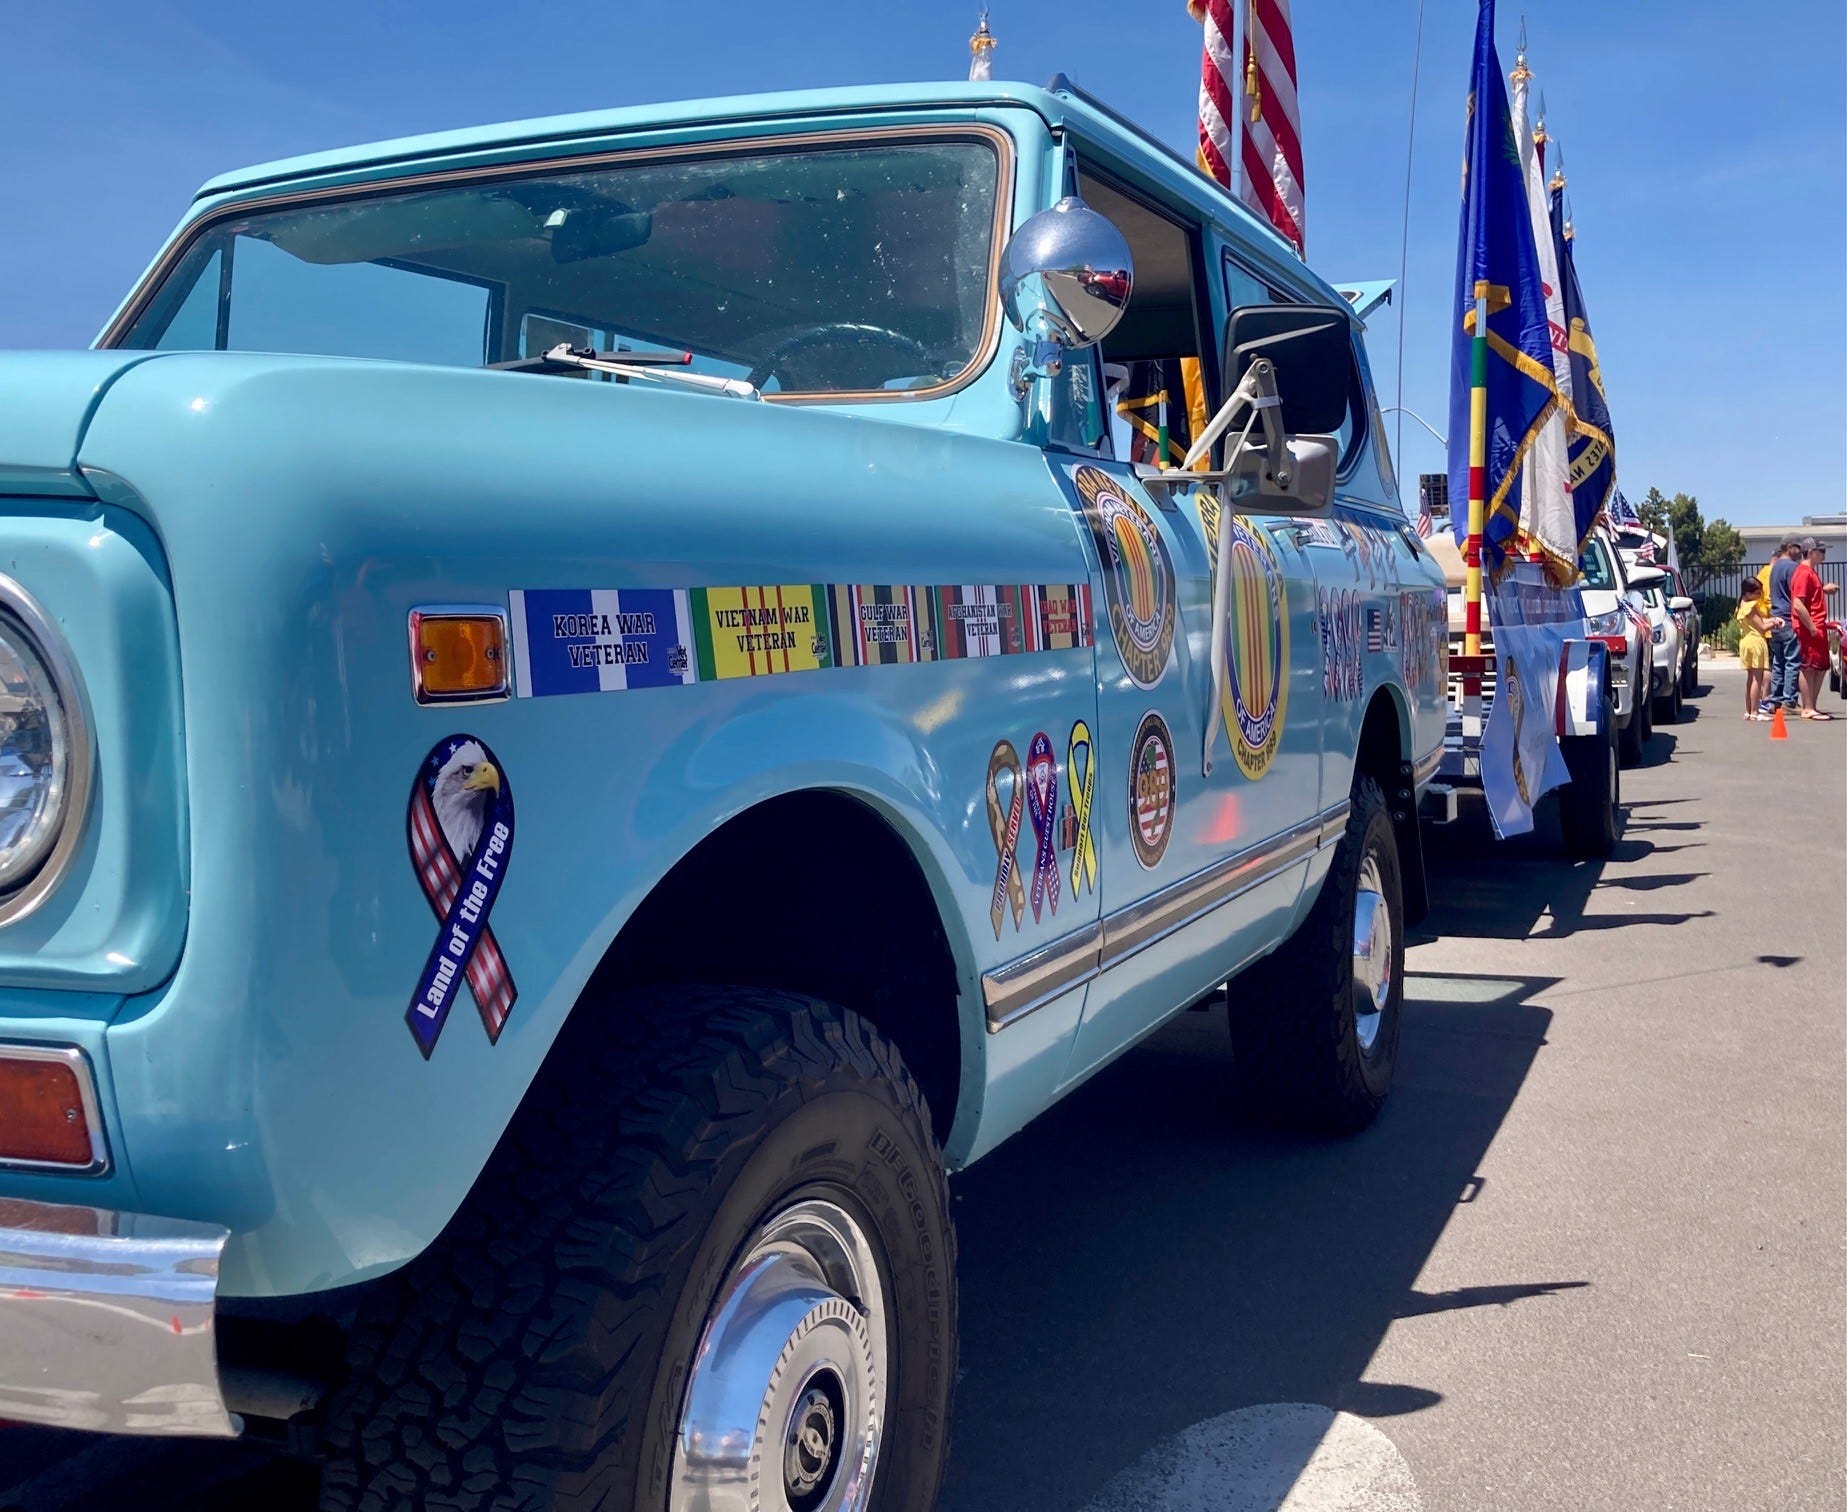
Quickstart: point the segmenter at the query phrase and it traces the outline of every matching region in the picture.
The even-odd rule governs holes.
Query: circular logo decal
[[[1112,477],[1095,468],[1081,467],[1074,477],[1104,569],[1104,580],[1111,627],[1129,677],[1141,688],[1152,688],[1164,674],[1175,632],[1176,581],[1173,566],[1154,520]]]
[[[1162,859],[1171,831],[1175,800],[1175,768],[1171,735],[1161,715],[1151,711],[1144,716],[1134,737],[1129,772],[1130,835],[1138,861],[1144,868],[1153,869]]]
[[[1231,604],[1226,645],[1227,685],[1221,707],[1230,744],[1241,771],[1252,780],[1260,779],[1271,765],[1282,736],[1287,704],[1289,660],[1288,600],[1283,575],[1272,543],[1243,517],[1231,515],[1225,525],[1231,532]],[[1209,492],[1201,491],[1198,506],[1211,560],[1216,564],[1220,518],[1218,500]]]

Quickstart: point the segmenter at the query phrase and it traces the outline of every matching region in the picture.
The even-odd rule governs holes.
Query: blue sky
[[[227,167],[382,137],[584,108],[755,90],[963,75],[973,0],[837,3],[446,0],[326,0],[300,7],[217,0],[63,0],[57,5],[6,8],[7,89],[0,97],[0,197],[10,221],[0,251],[0,346],[85,346],[172,227],[198,183]],[[1835,0],[1526,0],[1531,64],[1564,153],[1579,234],[1577,259],[1609,387],[1626,492],[1687,490],[1733,522],[1779,522],[1842,510],[1847,444],[1847,197],[1843,172],[1847,15]],[[1304,118],[1309,261],[1334,279],[1397,275],[1416,0],[1294,0]],[[992,0],[998,76],[1039,82],[1062,69],[1173,143],[1191,149],[1200,34],[1179,0]],[[1447,340],[1443,307],[1455,257],[1462,109],[1476,0],[1427,0],[1411,202],[1404,401],[1441,427],[1446,408]],[[1395,399],[1396,312],[1381,312],[1368,338],[1384,404]],[[1406,421],[1400,473],[1440,469],[1440,449]],[[1502,61],[1511,67],[1521,5],[1502,0]]]

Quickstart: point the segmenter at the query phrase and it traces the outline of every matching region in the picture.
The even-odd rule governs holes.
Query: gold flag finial
[[[989,11],[984,7],[980,13],[976,30],[968,42],[971,57],[969,77],[972,82],[991,79],[991,62],[996,43],[989,26]]]
[[[1548,183],[1548,190],[1552,192],[1561,192],[1566,188],[1567,182],[1563,169],[1563,162],[1562,149],[1555,146],[1555,167],[1551,178]]]

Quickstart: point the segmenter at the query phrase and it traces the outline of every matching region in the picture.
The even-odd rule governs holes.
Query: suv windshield
[[[1579,561],[1583,588],[1604,591],[1615,591],[1619,589],[1605,544],[1601,539],[1594,537],[1584,545]]]
[[[136,349],[253,350],[384,358],[463,366],[537,357],[558,343],[644,352],[691,351],[693,371],[749,380],[770,393],[918,392],[956,380],[984,354],[995,304],[988,290],[998,233],[1000,153],[987,136],[918,136],[843,145],[651,158],[584,171],[486,179],[247,214],[209,224],[190,244],[111,345]]]

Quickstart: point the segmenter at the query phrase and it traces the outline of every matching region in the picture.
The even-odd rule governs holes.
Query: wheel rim
[[[856,1512],[869,1502],[885,1420],[888,1383],[885,1299],[877,1265],[861,1224],[834,1202],[810,1197],[783,1209],[761,1225],[727,1275],[695,1352],[676,1443],[669,1509],[678,1512]]]
[[[1377,854],[1369,849],[1362,860],[1357,884],[1352,945],[1352,973],[1355,1033],[1362,1053],[1370,1057],[1378,1041],[1385,1011],[1391,995],[1394,928],[1384,891]]]

